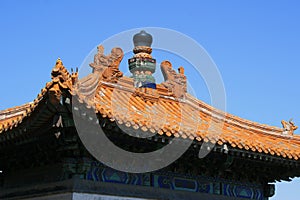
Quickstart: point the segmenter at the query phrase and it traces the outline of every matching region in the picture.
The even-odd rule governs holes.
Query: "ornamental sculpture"
[[[155,72],[156,66],[156,60],[152,58],[151,54],[152,52],[151,43],[152,45],[152,36],[144,31],[143,30],[139,33],[134,35],[133,39],[134,45],[133,53],[135,54],[132,59],[131,57],[128,61],[129,69],[132,74],[132,78],[134,79],[134,86],[137,88],[151,88],[156,89],[155,78],[151,75]]]
[[[62,97],[62,90],[67,90],[71,93],[72,88],[76,81],[78,77],[78,70],[74,73],[70,74],[64,66],[60,58],[58,58],[55,65],[52,70],[51,74],[52,82],[47,83],[47,87],[50,88],[48,92],[49,92],[49,98],[51,103],[57,106],[60,102]]]
[[[104,56],[104,47],[101,45],[97,47],[98,51],[94,58],[94,62],[89,65],[93,68],[93,73],[99,74],[100,75],[100,79],[105,81],[108,82],[112,82],[116,83],[117,82],[119,78],[123,76],[123,74],[119,69],[119,65],[123,58],[124,54],[122,49],[118,47],[116,47],[112,49],[110,54],[106,56],[105,54]]]
[[[174,96],[178,98],[182,98],[184,97],[186,92],[187,92],[187,84],[186,77],[184,74],[184,69],[183,67],[179,67],[178,69],[178,73],[176,73],[172,66],[171,62],[167,61],[163,61],[160,66],[161,66],[161,70],[163,74],[165,81],[161,84],[164,86],[167,88],[168,88],[169,92],[172,92]]]
[[[282,122],[281,123],[283,127],[283,134],[288,135],[293,135],[295,130],[297,130],[298,126],[296,126],[292,120],[291,118],[287,123],[285,120],[280,121]]]

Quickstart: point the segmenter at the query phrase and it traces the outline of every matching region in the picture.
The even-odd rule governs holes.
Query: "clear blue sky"
[[[295,123],[300,125],[300,94],[299,90],[300,80],[300,28],[299,24],[300,16],[300,3],[296,1],[170,1],[84,1],[78,3],[71,1],[15,1],[1,0],[0,5],[0,58],[1,62],[0,85],[0,110],[32,101],[50,78],[50,72],[58,56],[61,58],[68,69],[72,67],[80,66],[86,55],[98,44],[110,36],[129,29],[149,26],[170,28],[181,32],[193,38],[206,49],[217,65],[221,74],[225,85],[227,98],[227,111],[244,118],[263,123],[281,127],[280,120],[294,118]],[[271,199],[299,199],[300,191],[300,181],[295,179],[291,184],[277,184],[277,196]]]

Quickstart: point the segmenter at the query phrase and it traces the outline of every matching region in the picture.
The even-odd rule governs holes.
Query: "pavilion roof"
[[[158,84],[156,89],[148,88],[134,88],[133,79],[119,74],[118,67],[120,60],[113,65],[105,66],[95,62],[93,66],[98,65],[92,73],[85,77],[77,81],[78,76],[77,72],[73,73],[69,73],[62,63],[60,59],[58,59],[52,71],[52,79],[41,91],[33,102],[0,111],[0,136],[9,139],[12,131],[16,129],[36,111],[38,106],[45,103],[45,99],[53,105],[59,104],[62,96],[69,94],[76,98],[81,104],[90,109],[94,109],[96,114],[115,122],[130,129],[135,130],[147,131],[169,137],[180,137],[201,142],[208,142],[215,143],[219,145],[228,145],[229,147],[248,151],[262,153],[293,160],[298,160],[300,157],[300,136],[292,134],[292,132],[287,133],[287,129],[262,124],[243,119],[216,109],[200,100],[185,92],[179,86],[179,92],[173,91],[171,86],[182,83],[175,83],[169,84],[171,80]],[[174,74],[184,79],[185,77],[181,72]],[[106,59],[111,59],[109,54]]]

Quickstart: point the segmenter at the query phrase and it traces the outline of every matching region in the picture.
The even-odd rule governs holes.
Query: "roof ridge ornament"
[[[57,58],[55,65],[52,70],[51,75],[52,81],[48,83],[49,93],[49,98],[51,103],[55,105],[59,104],[61,100],[62,96],[62,89],[66,89],[70,91],[71,92],[73,86],[78,76],[78,70],[74,73],[70,74],[63,64],[62,60],[59,58]]]
[[[172,67],[172,65],[170,61],[164,60],[166,61],[161,62],[160,66],[165,80],[162,84],[164,86],[170,91],[168,92],[172,92],[175,97],[178,98],[184,98],[187,91],[187,82],[186,77],[184,74],[184,69],[181,65],[178,69],[178,74]]]
[[[56,63],[52,70],[51,75],[52,80],[55,82],[63,82],[67,81],[70,77],[71,76],[68,71],[63,64],[62,60],[58,57],[56,61]]]
[[[92,73],[81,79],[77,82],[73,90],[73,95],[76,95],[84,99],[84,101],[93,106],[95,105],[93,102],[96,93],[101,84],[101,81],[108,83],[117,83],[122,76],[123,78],[123,73],[119,70],[119,66],[123,58],[124,54],[122,49],[118,47],[112,49],[110,54],[106,55],[104,53],[104,48],[101,44],[97,48],[97,52],[94,56],[94,61],[88,65],[93,69]]]
[[[133,40],[134,44],[135,47],[142,46],[152,47],[151,46],[153,40],[152,35],[148,33],[144,30],[141,30],[141,31],[133,36]]]
[[[151,54],[152,52],[151,43],[152,45],[152,37],[149,33],[145,33],[147,32],[143,30],[133,36],[133,38],[134,47],[133,51],[135,55],[132,58],[128,59],[128,63],[130,72],[133,74],[132,76],[134,80],[134,86],[137,88],[149,88],[156,89],[155,77],[154,79],[153,74],[155,72],[156,66],[156,60],[152,58]]]
[[[75,72],[73,68],[71,68],[71,75],[72,85],[74,86],[78,80],[78,67],[76,67],[76,71]]]
[[[100,44],[97,48],[97,54],[95,54],[94,58],[94,62],[89,64],[93,69],[93,73],[99,74],[100,72],[101,76],[101,80],[103,80],[107,82],[111,82],[116,83],[120,77],[121,78],[123,74],[119,69],[120,62],[122,61],[124,54],[122,49],[118,47],[116,47],[112,49],[110,54],[108,55],[104,55],[104,47]]]
[[[281,121],[282,127],[283,125],[283,130],[282,134],[285,135],[293,135],[295,130],[299,129],[298,128],[293,121],[293,119],[290,119],[288,122],[284,120]]]

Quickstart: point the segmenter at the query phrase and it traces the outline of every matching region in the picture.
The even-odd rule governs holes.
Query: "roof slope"
[[[66,90],[71,92],[72,86],[77,78],[77,72],[70,74],[67,70],[63,65],[62,61],[58,58],[55,65],[52,70],[51,74],[52,80],[46,83],[45,87],[41,89],[41,91],[33,101],[34,102],[27,103],[21,106],[18,106],[1,111],[0,112],[0,135],[5,133],[20,125],[23,121],[25,119],[30,117],[37,107],[45,97],[48,97],[50,102],[53,104],[57,104],[60,100],[62,94],[62,90]]]
[[[132,78],[125,77],[118,69],[119,64],[123,58],[122,52],[115,56],[112,49],[112,54],[103,57],[103,51],[98,53],[95,57],[101,57],[102,61],[91,63],[94,69],[92,73],[80,80],[75,84],[77,77],[77,73],[69,74],[59,59],[52,71],[52,81],[48,82],[36,99],[31,103],[5,110],[0,112],[0,136],[4,134],[8,134],[9,130],[17,128],[24,118],[29,116],[34,110],[37,105],[41,103],[41,99],[47,95],[52,104],[59,102],[62,90],[66,90],[89,108],[94,108],[95,112],[123,126],[129,127],[133,130],[138,130],[147,131],[161,135],[188,138],[194,140],[215,143],[219,145],[228,145],[232,147],[249,151],[263,153],[288,159],[298,160],[300,156],[300,137],[292,134],[284,134],[286,129],[261,124],[246,120],[218,110],[210,106],[190,95],[186,93],[183,86],[177,87],[173,85],[185,83],[183,81],[179,83],[169,80],[157,85],[157,89],[145,88],[135,88]],[[185,81],[185,77],[181,71],[177,73],[168,68],[178,78]],[[170,65],[169,61],[164,63]],[[107,60],[111,63],[107,65]],[[179,90],[174,92],[174,88]]]

